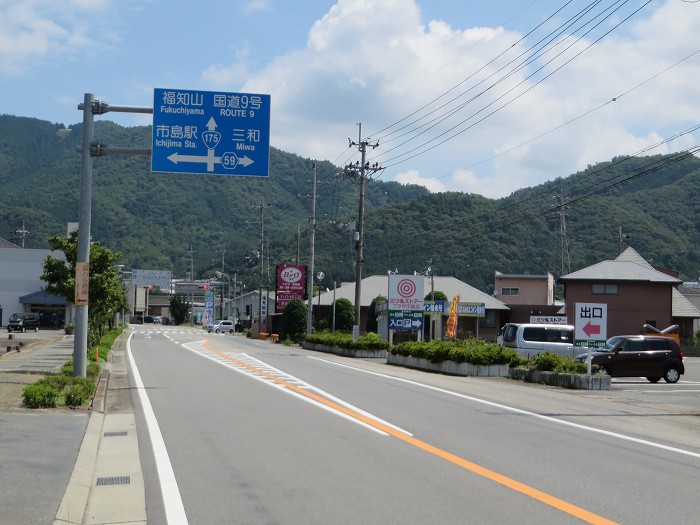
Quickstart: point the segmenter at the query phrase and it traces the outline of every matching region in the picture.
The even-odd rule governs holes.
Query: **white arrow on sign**
[[[187,155],[183,155],[177,152],[167,157],[170,161],[176,164],[179,162],[184,162],[203,163],[207,164],[207,171],[214,171],[214,166],[221,163],[221,157],[215,156],[214,150],[210,149],[206,156]]]

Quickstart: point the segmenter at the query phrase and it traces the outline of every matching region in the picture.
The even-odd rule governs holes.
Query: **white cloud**
[[[245,14],[249,14],[254,12],[267,11],[271,9],[270,0],[250,0],[246,5],[243,10]]]
[[[394,181],[404,184],[414,184],[423,186],[432,192],[444,192],[448,189],[444,183],[438,180],[423,178],[417,170],[410,170],[409,171],[401,172],[394,176]]]
[[[92,16],[110,6],[108,0],[71,0],[67,2],[55,2],[51,0],[25,0],[18,2],[5,2],[0,8],[0,72],[11,75],[20,75],[37,66],[35,62],[74,53],[80,50],[85,50],[96,43],[88,35],[89,22],[82,17],[88,15]],[[109,40],[114,38],[114,33],[106,29],[100,35],[101,40]]]
[[[0,75],[20,77],[29,68],[37,79],[49,65],[55,71],[92,53],[116,66],[105,74],[101,89],[118,90],[120,102],[143,106],[154,86],[195,84],[191,87],[266,93],[272,96],[271,142],[273,146],[310,158],[331,161],[340,166],[357,158],[357,149],[348,147],[348,139],[358,140],[358,122],[362,122],[362,136],[380,144],[368,153],[369,160],[385,165],[384,178],[422,184],[432,191],[466,191],[494,197],[570,174],[616,155],[629,154],[700,122],[696,82],[700,75],[700,53],[695,29],[700,26],[700,5],[670,0],[653,2],[612,33],[557,71],[570,51],[527,79],[546,58],[535,61],[498,84],[495,79],[513,67],[507,64],[544,35],[533,35],[527,43],[519,41],[523,34],[508,27],[485,27],[463,22],[430,20],[423,15],[432,8],[428,0],[340,0],[311,24],[308,13],[316,7],[300,6],[308,30],[305,46],[291,43],[281,34],[263,33],[263,29],[284,27],[282,4],[266,0],[242,1],[233,10],[227,1],[196,10],[198,22],[220,15],[219,28],[231,29],[231,34],[185,20],[172,12],[186,3],[173,0],[169,23],[146,32],[158,11],[153,1],[35,0],[0,0]],[[660,153],[698,144],[700,133],[657,148]],[[141,9],[137,35],[128,32],[134,9]],[[267,59],[265,43],[277,37],[276,58]],[[242,25],[261,28],[260,34],[235,32]],[[571,49],[582,50],[596,37],[592,34]],[[66,93],[83,91],[66,82],[60,89]],[[264,9],[264,16],[240,17],[242,11],[254,15]],[[38,99],[56,99],[44,89]],[[135,54],[137,66],[125,59]],[[597,35],[613,27],[609,22]],[[544,10],[537,4],[526,9]],[[99,65],[93,60],[93,76]]]

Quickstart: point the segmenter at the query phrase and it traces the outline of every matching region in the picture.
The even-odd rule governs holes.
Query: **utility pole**
[[[264,213],[265,207],[270,208],[269,203],[267,207],[264,203],[264,197],[261,197],[260,204],[254,207],[260,210],[260,248],[259,252],[260,262],[259,273],[260,271],[259,280],[259,288],[258,292],[259,298],[259,310],[258,325],[259,331],[262,331],[262,293],[264,269]]]
[[[364,214],[364,196],[366,183],[368,177],[376,174],[384,169],[376,163],[370,166],[366,159],[367,146],[373,149],[379,146],[378,142],[372,144],[367,140],[362,141],[361,123],[359,123],[358,143],[349,139],[349,145],[357,147],[361,154],[361,161],[354,164],[346,165],[344,175],[356,182],[359,182],[360,189],[358,219],[358,228],[354,235],[356,253],[355,270],[356,283],[355,284],[355,314],[353,330],[353,341],[358,341],[360,334],[361,308],[361,289],[363,257]]]
[[[310,225],[310,257],[309,268],[307,276],[308,294],[307,325],[306,334],[309,335],[312,333],[313,325],[313,295],[314,275],[315,245],[316,215],[316,194],[317,174],[316,163],[313,163],[312,192],[311,198],[312,202]]]
[[[191,288],[193,287],[191,285],[189,290],[188,295],[190,310],[190,326],[192,326],[194,319],[193,305],[194,299],[194,292]],[[186,253],[188,255],[190,263],[190,282],[194,284],[194,273],[193,268],[194,252],[191,245],[189,249]]]
[[[566,208],[564,191],[563,189],[555,195],[556,204],[558,211],[558,225],[557,244],[556,251],[558,255],[559,276],[565,275],[571,272],[570,267],[570,260],[566,227]]]
[[[27,234],[31,233],[30,231],[25,229],[25,225],[23,220],[21,229],[16,231],[15,233],[18,234],[18,235],[21,240],[21,247],[25,249],[25,239]]]

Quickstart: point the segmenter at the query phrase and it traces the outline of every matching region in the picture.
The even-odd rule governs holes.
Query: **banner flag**
[[[454,339],[456,336],[457,317],[457,313],[458,305],[460,300],[460,296],[455,296],[452,302],[451,301],[449,316],[447,324],[447,336]]]

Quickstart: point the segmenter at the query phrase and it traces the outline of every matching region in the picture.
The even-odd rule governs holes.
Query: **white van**
[[[538,353],[546,351],[559,355],[573,358],[580,349],[574,349],[574,325],[546,324],[530,324],[508,323],[502,327],[497,340],[500,345],[517,350],[522,357],[531,357]]]

